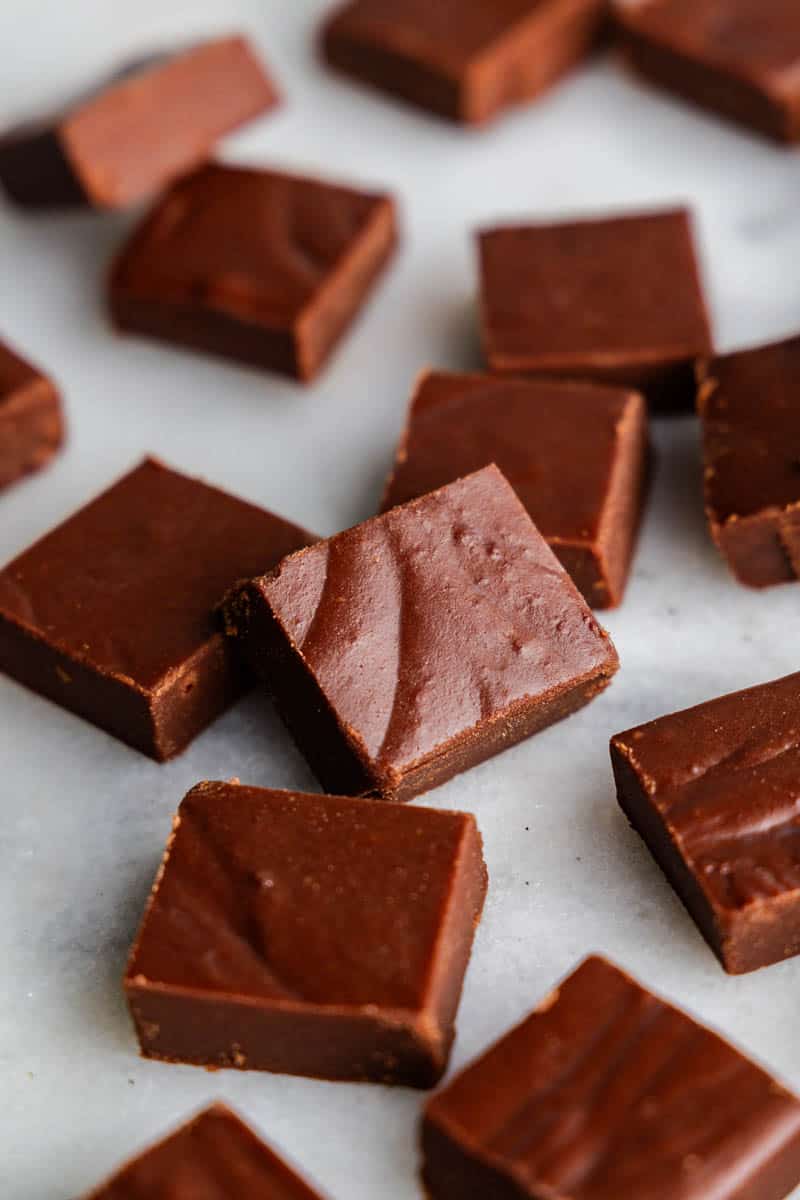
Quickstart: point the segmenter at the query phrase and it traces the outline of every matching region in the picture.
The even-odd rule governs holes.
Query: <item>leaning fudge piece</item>
[[[424,1113],[422,1132],[424,1182],[431,1200],[746,1200],[782,1200],[800,1181],[800,1102],[760,1068],[716,1034],[653,995],[607,961],[594,957],[587,960],[525,1020],[431,1100]]]
[[[744,973],[800,953],[800,674],[771,683],[728,695],[616,735],[610,744],[620,804],[729,973]]]
[[[326,540],[318,548],[289,557],[272,572],[235,591],[223,606],[228,635],[237,639],[248,663],[268,684],[283,719],[326,790],[407,801],[574,712],[604,689],[619,666],[615,649],[498,469],[492,466]]]
[[[321,1078],[432,1086],[446,1068],[454,1033],[454,1019],[487,884],[479,834],[473,816],[369,801],[244,787],[234,783],[201,783],[184,799],[127,969],[125,988],[144,1055],[162,1060],[290,1073]]]
[[[53,383],[40,370],[21,358],[6,345],[0,342],[0,489],[45,466],[59,449],[64,439],[64,428],[60,395]]]
[[[313,535],[270,513],[148,459],[0,571],[0,670],[159,761],[176,755],[241,694],[248,682],[216,625],[213,610],[231,585],[314,540]]]

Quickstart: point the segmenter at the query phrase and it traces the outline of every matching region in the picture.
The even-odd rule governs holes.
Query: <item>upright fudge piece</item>
[[[589,958],[549,996],[534,1013],[430,1101],[423,1119],[424,1178],[431,1200],[708,1200],[782,1200],[800,1181],[800,1102],[726,1041],[655,996],[602,958]]]
[[[113,319],[120,328],[309,380],[320,370],[360,309],[396,247],[395,207],[389,197],[268,171],[210,165],[176,184],[159,203],[120,255],[111,275],[110,300]]]
[[[203,783],[185,797],[129,965],[124,985],[145,1056],[204,1065],[268,1070],[324,1078],[432,1086],[445,1069],[454,1035],[454,1019],[486,888],[480,837],[473,816],[364,800],[263,790],[230,783]]]
[[[706,509],[712,535],[740,582],[758,588],[795,580],[800,576],[800,337],[789,341],[716,359],[701,367],[699,405],[704,441]]]
[[[739,975],[800,953],[800,673],[715,700],[615,736],[610,745],[619,801],[630,822],[643,839],[727,971]]]
[[[320,1200],[319,1196],[282,1160],[265,1145],[235,1114],[222,1104],[215,1104],[165,1139],[131,1161],[103,1185],[86,1196],[84,1200],[202,1200],[227,1200],[232,1196],[258,1200]]]
[[[793,0],[658,0],[617,0],[618,20],[631,61],[646,78],[690,100],[782,142],[800,141],[800,6]]]
[[[412,402],[407,425],[383,499],[383,510],[399,505],[495,461],[516,491],[539,530],[592,608],[610,607],[621,603],[645,500],[648,457],[647,412],[640,394],[571,383],[507,379],[484,375],[426,374],[420,379]]]
[[[561,224],[498,228],[480,234],[483,339],[489,366],[495,372],[570,377],[643,389],[656,407],[689,410],[695,403],[695,360],[711,353],[711,336],[688,212],[676,211]]]
[[[318,544],[318,549],[294,555],[229,598],[224,608],[228,633],[238,639],[247,661],[270,687],[283,718],[325,789],[406,801],[579,709],[606,687],[619,664],[614,647],[547,546],[503,475],[493,466]]]
[[[322,45],[327,61],[347,74],[448,119],[469,124],[483,124],[507,108],[533,100],[577,64],[597,42],[607,14],[604,0],[435,0],[355,0],[340,7],[324,27]]]
[[[101,209],[127,206],[159,191],[175,177],[204,161],[220,137],[275,105],[279,97],[244,37],[229,37],[200,44],[180,52],[155,56],[132,64],[90,94],[81,97],[63,111],[42,120],[15,128],[0,136],[0,182],[14,202],[33,207],[90,205]]]
[[[53,457],[63,442],[64,430],[60,396],[54,384],[36,368],[18,356],[6,345],[0,342],[0,490],[26,475],[41,468]]]
[[[280,518],[149,459],[0,571],[0,670],[159,761],[177,754],[242,692],[246,682],[213,618],[212,609],[232,584],[314,540],[312,535]]]

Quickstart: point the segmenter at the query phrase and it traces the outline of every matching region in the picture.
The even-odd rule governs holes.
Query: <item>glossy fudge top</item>
[[[7,345],[0,341],[0,403],[9,399],[18,392],[43,378],[41,374],[37,369],[20,357]]]
[[[436,979],[436,955],[448,953],[439,936],[471,841],[478,837],[473,816],[364,800],[250,788],[231,783],[203,783],[194,788],[181,804],[167,859],[128,968],[128,982],[148,982],[280,1002],[290,1007],[305,1004],[346,1009],[368,1005],[414,1012],[425,1006]]]
[[[104,1185],[89,1194],[86,1200],[229,1200],[234,1196],[265,1200],[319,1200],[318,1196],[240,1120],[223,1105],[217,1103],[170,1136],[132,1161]]]
[[[244,319],[282,328],[301,316],[330,275],[345,260],[348,251],[379,210],[392,202],[386,197],[279,173],[211,164],[178,182],[157,206],[125,252],[116,269],[115,287],[134,292],[157,293],[161,301],[185,302],[233,313]]]
[[[623,1197],[645,1197],[649,1200],[702,1200],[743,1195],[742,1181],[757,1176],[771,1156],[800,1134],[800,1103],[764,1072],[719,1037],[648,992],[608,962],[594,957],[585,962],[526,1020],[429,1102],[427,1120],[444,1131],[463,1150],[515,1180],[521,1195],[557,1197],[561,1200],[619,1200]]]
[[[800,888],[800,673],[777,681],[716,699],[699,706],[661,718],[612,738],[612,746],[632,768],[710,901],[717,907],[734,911]]]
[[[613,474],[621,427],[629,414],[644,402],[633,392],[585,384],[434,372],[422,377],[412,404],[407,434],[384,503],[401,504],[495,461],[512,485],[545,538],[589,542],[597,536]]]
[[[492,367],[505,370],[554,370],[648,366],[683,361],[710,352],[711,340],[688,212],[677,211],[566,223],[499,228],[480,234],[484,339]]]
[[[800,503],[800,337],[787,341],[714,359],[705,368],[700,400],[706,462],[706,498],[711,518],[722,524],[733,516],[750,516],[771,508],[783,509]]]
[[[403,772],[488,719],[496,719],[519,702],[548,698],[581,679],[613,674],[619,663],[614,649],[501,473],[494,465],[290,557],[258,583],[275,616],[316,679],[350,738],[390,776]]]
[[[0,574],[0,614],[58,649],[145,690],[153,689],[204,645],[215,632],[211,611],[232,584],[313,540],[312,535],[270,513],[149,459],[14,560]]]

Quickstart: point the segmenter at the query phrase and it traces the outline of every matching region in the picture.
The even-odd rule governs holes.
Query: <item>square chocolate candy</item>
[[[244,787],[234,783],[200,783],[183,801],[127,971],[125,989],[145,1056],[208,1066],[266,1070],[323,1078],[432,1086],[446,1068],[454,1033],[454,1019],[486,888],[480,837],[473,816],[351,798],[327,797]]]
[[[406,801],[574,712],[604,689],[619,666],[615,649],[497,467],[492,466],[320,543],[318,549],[290,556],[270,573],[233,592],[224,605],[227,632],[238,640],[249,666],[268,683],[283,719],[326,790]]]
[[[728,1042],[655,996],[605,960],[590,957],[541,1004],[536,1011],[429,1101],[423,1120],[424,1181],[431,1200],[711,1200],[782,1200],[800,1181],[800,1102]]]
[[[45,466],[61,446],[65,435],[60,396],[54,384],[38,369],[20,357],[6,345],[0,342],[0,489]]]
[[[314,540],[313,535],[272,514],[149,459],[14,560],[0,572],[0,670],[159,761],[173,757],[242,693],[247,682],[215,623],[212,609],[234,583]]]

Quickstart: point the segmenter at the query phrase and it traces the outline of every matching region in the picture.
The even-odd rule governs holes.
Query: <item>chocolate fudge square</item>
[[[43,468],[57,452],[64,440],[64,426],[60,395],[53,383],[40,370],[23,359],[8,346],[0,341],[0,490],[29,474]]]
[[[237,639],[250,668],[267,682],[283,719],[326,791],[408,800],[576,711],[604,689],[619,666],[615,649],[498,469],[494,465],[322,542],[317,550],[295,555],[231,595],[223,606],[228,634]]]
[[[433,490],[495,461],[515,490],[538,529],[592,608],[614,607],[622,601],[646,496],[649,453],[646,406],[638,393],[577,383],[430,372],[419,379],[382,505],[383,511]]]
[[[596,956],[587,960],[528,1017],[433,1098],[425,1109],[422,1130],[425,1184],[431,1200],[708,1200],[782,1200],[800,1181],[800,1101],[728,1042],[648,991],[610,963]]]
[[[692,409],[695,401],[694,365],[698,359],[711,353],[711,336],[688,211],[680,210],[641,215],[492,229],[480,234],[481,316],[485,353],[492,372],[568,377],[631,387],[644,391],[654,406],[666,410]]]
[[[739,581],[753,587],[765,587],[795,580],[800,576],[800,337],[787,341],[714,359],[700,367],[699,410],[703,428],[706,510],[712,535]]]
[[[611,742],[611,755],[620,804],[729,974],[748,972],[800,953],[800,674],[728,695],[616,735]]]
[[[648,0],[637,0],[626,5],[618,4],[618,22],[630,60],[646,79],[688,100],[782,142],[800,141],[800,9],[795,0]]]
[[[0,182],[11,199],[22,206],[40,208],[60,206],[125,207],[156,193],[178,176],[205,161],[218,139],[277,104],[278,93],[244,37],[234,36],[209,41],[172,53],[152,55],[130,65],[59,112],[0,134]]]
[[[110,302],[113,320],[120,330],[141,334],[279,372],[307,382],[319,372],[358,313],[395,249],[397,239],[394,206],[390,197],[264,170],[210,165],[177,183],[159,202],[122,251],[111,273]]]
[[[266,1070],[321,1078],[432,1086],[446,1067],[453,1038],[455,1014],[487,885],[479,834],[473,816],[369,801],[244,787],[233,783],[201,783],[184,798],[128,968],[124,986],[145,1056],[215,1067]]]
[[[606,5],[600,0],[435,0],[356,0],[338,7],[323,27],[322,50],[329,63],[350,76],[450,120],[475,125],[486,123],[508,108],[531,101],[571,70],[597,43],[606,18]]]
[[[240,695],[247,682],[215,623],[212,610],[232,584],[314,540],[312,535],[281,518],[148,459],[0,571],[0,670],[159,761],[173,757]]]
[[[320,1200],[319,1195],[270,1149],[226,1106],[217,1102],[176,1131],[132,1160],[103,1185],[89,1193],[83,1200],[224,1200],[232,1196],[257,1200]]]

